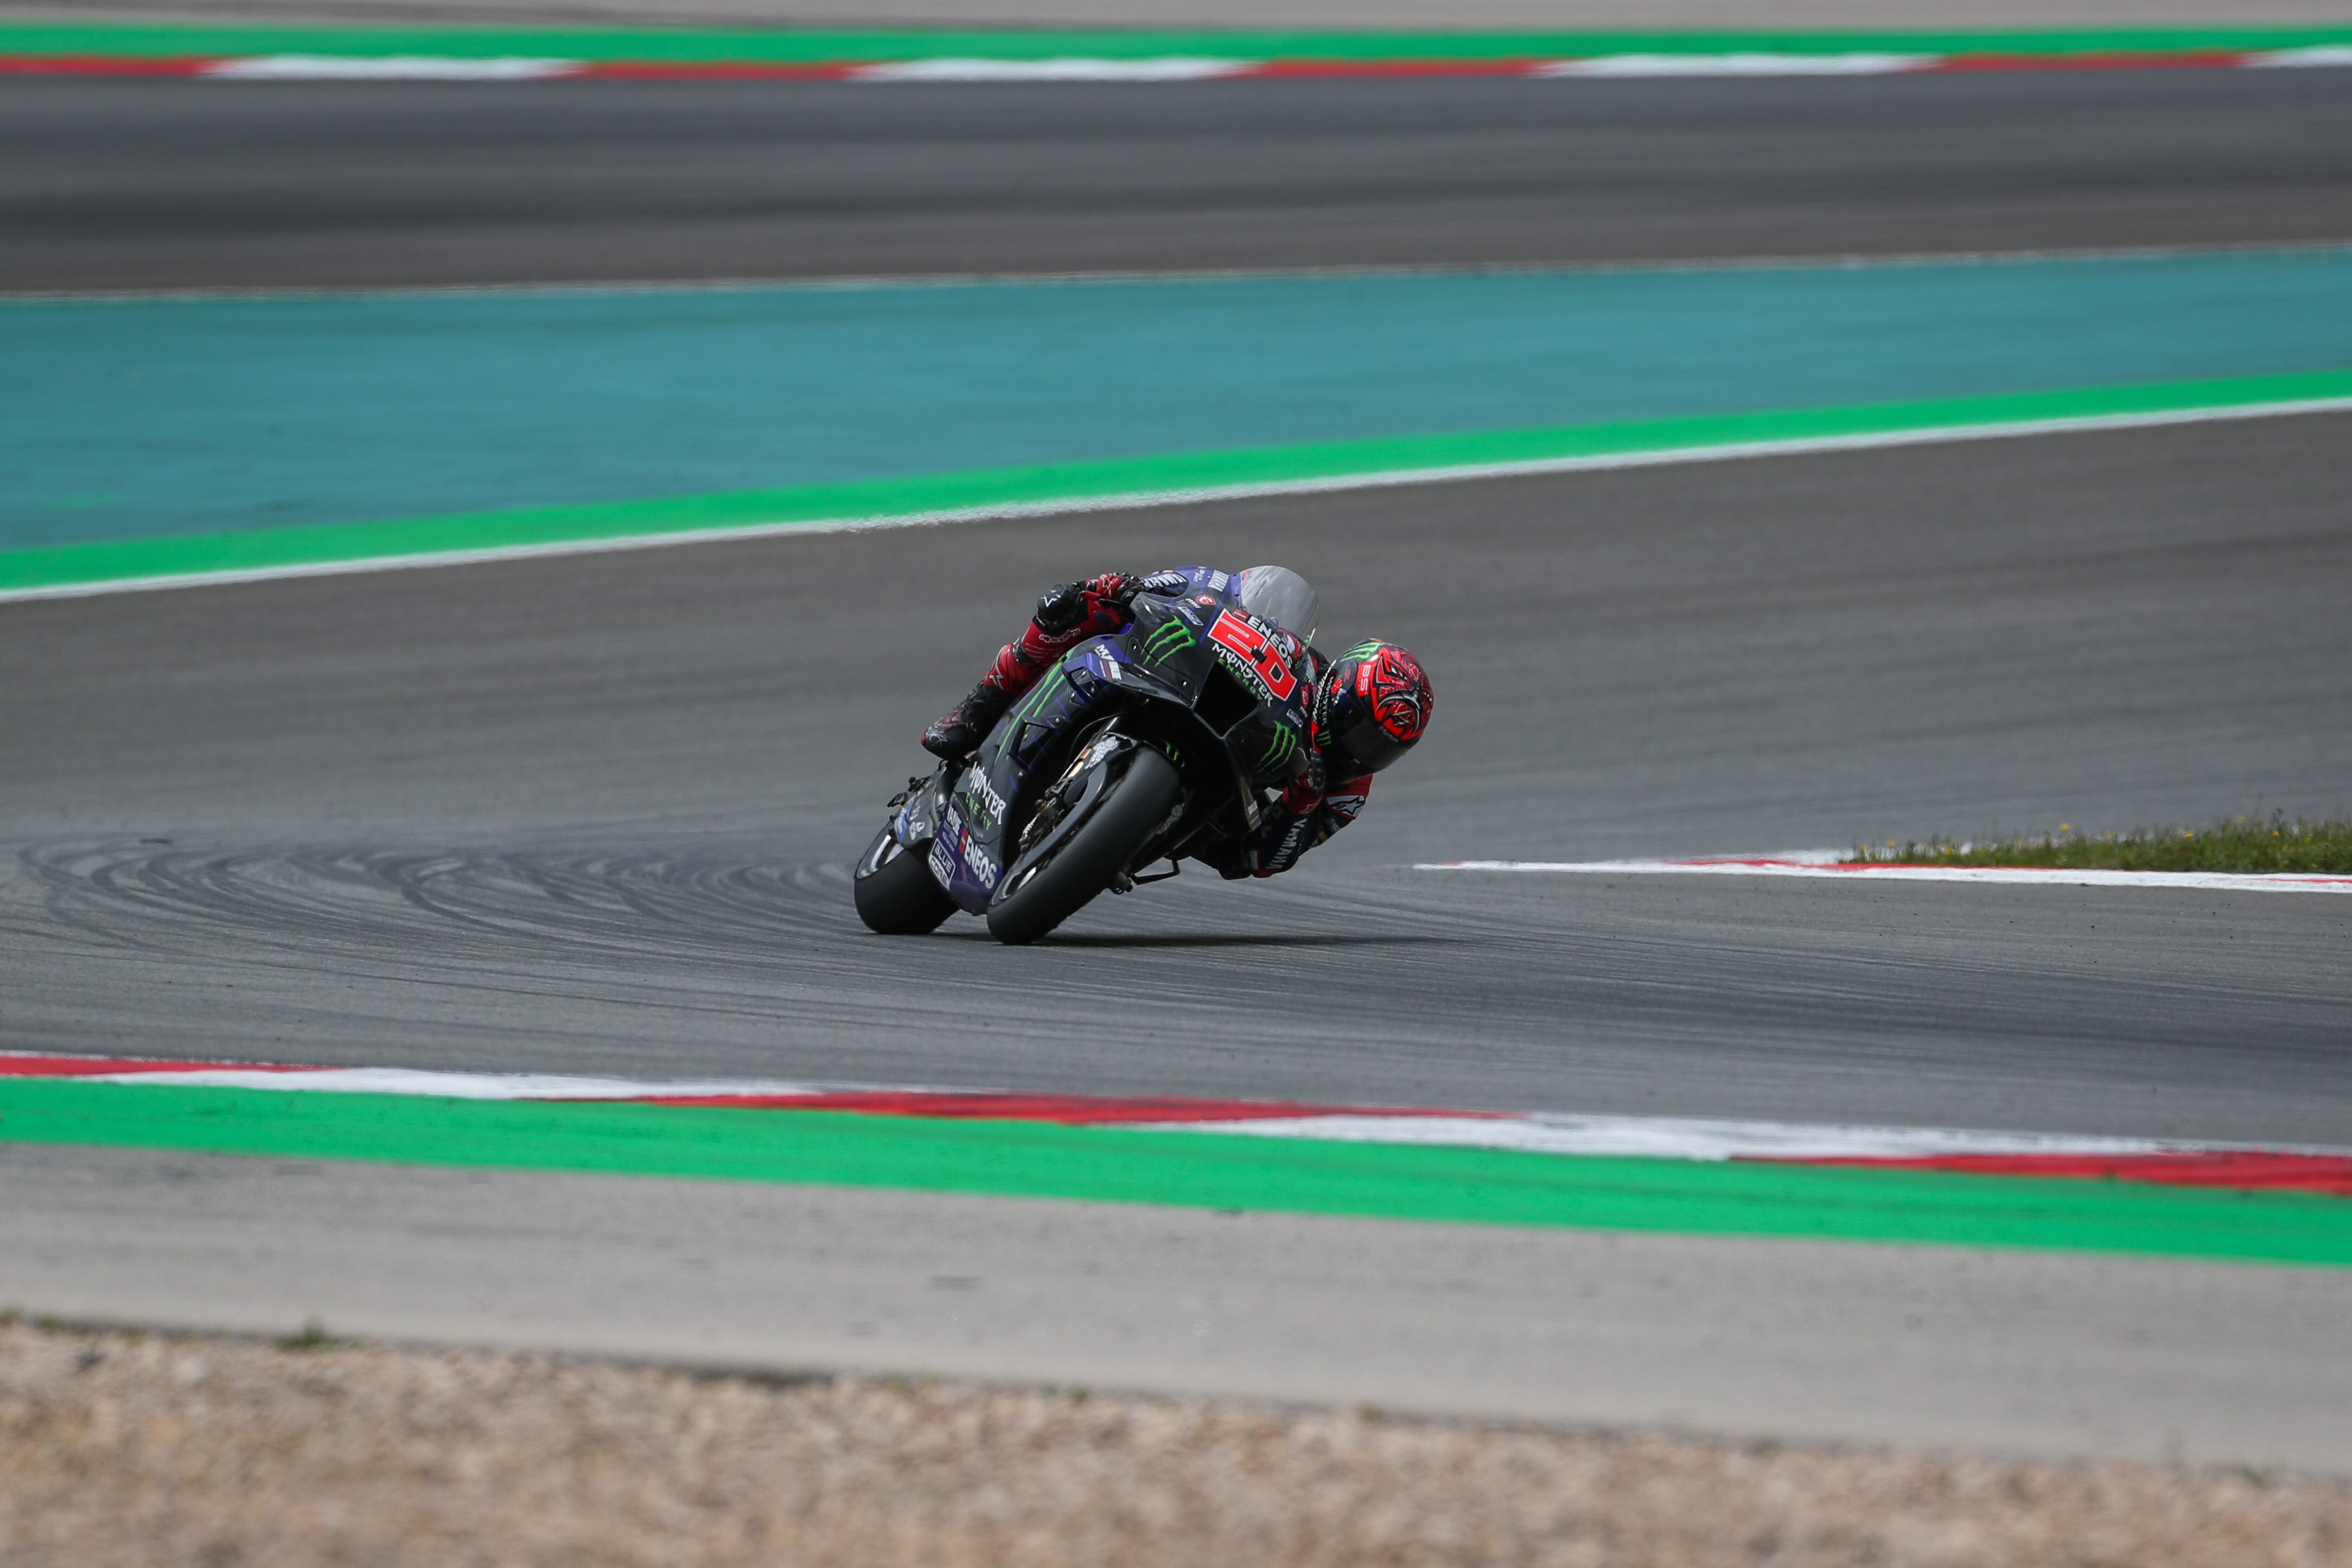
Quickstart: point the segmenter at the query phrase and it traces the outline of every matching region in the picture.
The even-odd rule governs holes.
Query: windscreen
[[[1288,632],[1306,643],[1313,643],[1319,621],[1319,606],[1317,593],[1304,578],[1286,568],[1271,564],[1250,567],[1238,574],[1238,602],[1247,612]]]

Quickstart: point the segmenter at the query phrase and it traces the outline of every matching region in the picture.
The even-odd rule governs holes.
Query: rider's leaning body
[[[1006,645],[974,689],[929,727],[921,739],[926,749],[950,762],[971,754],[1011,705],[1083,639],[1123,631],[1133,621],[1129,606],[1136,594],[1233,593],[1244,607],[1278,627],[1286,655],[1310,689],[1310,737],[1282,795],[1251,831],[1235,819],[1223,835],[1190,851],[1230,879],[1276,876],[1354,820],[1367,800],[1373,774],[1419,741],[1433,699],[1426,675],[1409,650],[1377,639],[1354,646],[1335,662],[1310,646],[1315,628],[1314,594],[1302,579],[1280,567],[1260,566],[1238,573],[1195,566],[1164,569],[1140,577],[1115,573],[1048,589],[1021,636]]]

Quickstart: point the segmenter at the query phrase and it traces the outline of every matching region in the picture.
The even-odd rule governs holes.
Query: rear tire
[[[954,903],[929,871],[924,853],[905,848],[887,828],[861,857],[854,879],[854,899],[858,916],[873,931],[881,934],[902,935],[924,934],[936,929],[956,910]]]
[[[1173,764],[1157,751],[1143,749],[1134,752],[1123,775],[1110,783],[1105,797],[1060,849],[1012,894],[991,908],[987,918],[991,933],[1008,945],[1026,945],[1049,932],[1107,889],[1167,817],[1181,790],[1181,777]]]

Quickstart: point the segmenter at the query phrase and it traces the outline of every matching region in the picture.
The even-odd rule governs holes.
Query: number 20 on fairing
[[[1208,632],[1209,638],[1244,659],[1276,702],[1287,700],[1296,689],[1296,677],[1273,638],[1244,617],[1230,610],[1223,612]]]

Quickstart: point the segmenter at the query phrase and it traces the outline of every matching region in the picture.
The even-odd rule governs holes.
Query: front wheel
[[[854,899],[858,916],[871,930],[880,934],[910,935],[930,932],[953,913],[956,906],[930,872],[923,854],[905,848],[887,827],[861,858],[854,875]]]
[[[1181,777],[1173,763],[1155,750],[1140,749],[1133,752],[1122,774],[1108,783],[1104,796],[1087,818],[1039,865],[1016,869],[1020,879],[997,898],[987,916],[991,932],[1006,944],[1022,945],[1035,942],[1107,889],[1167,818],[1181,789]]]

